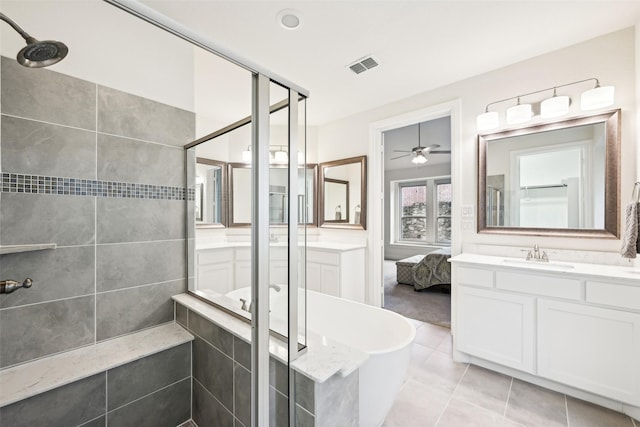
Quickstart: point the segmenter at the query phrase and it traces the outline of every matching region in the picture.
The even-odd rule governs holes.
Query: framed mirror
[[[356,157],[321,163],[320,168],[320,184],[318,188],[319,220],[319,226],[324,227],[366,229],[366,198],[367,194],[366,187],[367,175],[366,155]]]
[[[206,158],[196,157],[195,180],[195,212],[196,226],[200,228],[221,228],[226,226],[227,200],[227,164],[224,162]]]
[[[251,225],[251,163],[228,163],[229,187],[229,227],[247,227]],[[298,216],[301,224],[317,225],[317,194],[316,190],[317,184],[317,164],[308,164],[298,168]],[[288,183],[288,169],[286,165],[270,165],[270,174],[269,214],[271,225],[287,225]]]
[[[566,120],[478,136],[478,233],[491,233],[609,238],[619,238],[619,199],[620,109],[608,112],[574,118]]]

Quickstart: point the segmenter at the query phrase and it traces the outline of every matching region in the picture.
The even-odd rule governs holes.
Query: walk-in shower
[[[40,41],[31,36],[12,20],[2,13],[0,13],[0,19],[7,23],[24,38],[27,44],[17,55],[17,62],[24,66],[31,68],[40,68],[52,65],[64,59],[68,53],[68,48],[63,42],[48,40]]]

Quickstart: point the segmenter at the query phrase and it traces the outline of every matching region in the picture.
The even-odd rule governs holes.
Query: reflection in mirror
[[[324,178],[325,199],[324,222],[338,222],[349,223],[349,210],[347,209],[349,201],[349,181],[329,178]]]
[[[250,226],[251,220],[251,165],[247,163],[230,163],[228,167],[230,180],[229,188],[230,200],[230,227],[245,227]],[[287,208],[288,202],[288,169],[283,165],[271,165],[269,179],[269,216],[271,225],[285,225],[288,221]],[[316,221],[315,214],[317,201],[315,193],[317,170],[317,165],[308,163],[305,167],[299,166],[298,171],[298,215],[299,223],[314,225]]]
[[[492,134],[479,136],[479,207],[478,228],[480,232],[501,232],[534,234],[577,235],[600,237],[615,237],[619,236],[618,223],[619,200],[618,193],[619,135],[618,131],[620,118],[619,109],[612,112]]]
[[[327,227],[366,229],[366,156],[357,157],[322,163],[320,167],[321,185],[318,192],[319,198],[320,226]]]
[[[196,160],[195,183],[195,210],[196,226],[203,227],[222,227],[226,226],[226,209],[227,203],[226,176],[227,172],[226,163],[220,161],[198,157]]]

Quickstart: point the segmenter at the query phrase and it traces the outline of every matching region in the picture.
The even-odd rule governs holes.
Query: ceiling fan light
[[[477,131],[483,131],[493,129],[499,127],[499,119],[498,112],[495,111],[487,112],[481,114],[477,116]]]
[[[581,96],[581,110],[592,110],[606,107],[612,105],[614,102],[614,86],[608,86],[602,87],[598,86],[593,89],[584,92]]]
[[[421,153],[417,153],[411,161],[415,164],[423,164],[427,162],[427,158]]]
[[[514,106],[507,109],[506,113],[507,119],[506,119],[508,124],[516,124],[523,123],[531,119],[533,115],[532,110],[531,104],[519,104]]]
[[[565,95],[563,96],[554,96],[545,100],[541,102],[541,106],[540,115],[543,118],[552,118],[562,116],[569,112],[570,98]]]

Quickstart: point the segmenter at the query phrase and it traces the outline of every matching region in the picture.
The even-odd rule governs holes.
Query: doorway
[[[460,100],[455,100],[391,118],[370,125],[371,139],[370,151],[372,164],[379,166],[373,169],[370,178],[370,188],[380,188],[381,197],[372,197],[372,220],[369,234],[372,244],[370,257],[371,275],[368,286],[368,297],[373,305],[385,307],[385,281],[397,279],[397,267],[395,263],[403,258],[403,246],[424,251],[424,246],[410,244],[398,245],[393,240],[394,235],[402,236],[401,222],[401,214],[391,210],[391,202],[398,199],[403,184],[417,178],[425,181],[412,161],[414,147],[425,147],[436,144],[441,146],[432,148],[433,151],[451,151],[437,155],[448,157],[449,165],[436,167],[436,155],[428,155],[426,165],[433,164],[430,175],[431,183],[425,183],[425,193],[435,194],[437,187],[444,179],[448,180],[450,192],[449,211],[447,217],[440,220],[449,224],[448,231],[449,243],[432,246],[433,251],[449,246],[452,255],[460,252],[460,227],[456,218],[459,194],[454,190],[459,175],[456,148],[458,144],[460,132]],[[425,123],[420,128],[420,143],[418,144],[418,124],[433,121],[448,122],[448,137],[439,136],[439,142],[427,141]],[[410,154],[394,161],[404,160],[415,175],[396,178],[393,187],[391,184],[393,173],[387,171],[387,162],[391,161],[391,157],[398,157],[404,154]],[[389,137],[395,132],[410,134],[413,129],[413,144],[409,138],[403,148],[387,147]],[[410,297],[414,298],[425,291],[414,292],[412,286],[402,284]],[[433,236],[438,234],[437,222],[431,228],[430,239],[434,241]],[[414,233],[412,237],[424,240],[422,234]],[[386,153],[387,149],[408,151],[408,153],[390,151]],[[392,215],[396,216],[393,223],[390,219]],[[444,305],[450,307],[448,300]],[[432,211],[434,216],[438,211]]]

